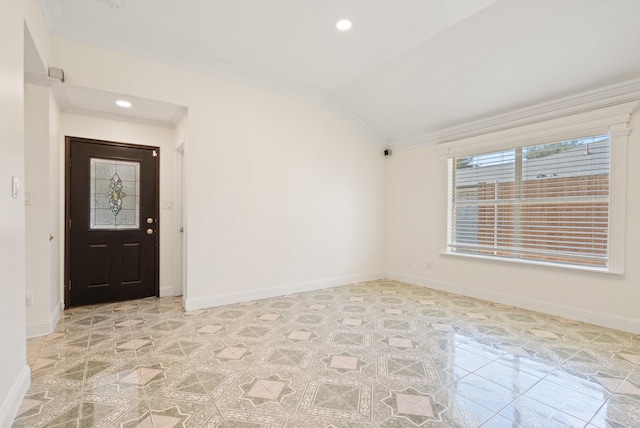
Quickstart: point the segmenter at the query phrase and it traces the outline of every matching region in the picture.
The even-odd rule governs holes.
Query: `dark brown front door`
[[[159,148],[98,141],[73,137],[66,137],[68,159],[66,195],[67,229],[66,265],[67,289],[65,295],[66,307],[126,300],[158,295],[158,203],[159,183],[158,176]]]

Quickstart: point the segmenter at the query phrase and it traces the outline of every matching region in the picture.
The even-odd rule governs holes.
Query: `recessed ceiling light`
[[[128,108],[130,108],[132,105],[132,103],[128,101],[124,100],[117,100],[116,103],[119,107]]]
[[[346,19],[342,19],[336,22],[336,28],[341,31],[345,31],[349,30],[352,26],[352,22],[350,20]]]

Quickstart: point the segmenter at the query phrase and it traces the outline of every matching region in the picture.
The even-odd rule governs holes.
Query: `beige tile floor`
[[[32,383],[12,427],[156,427],[454,427],[640,427],[640,336],[388,280],[382,280],[184,313],[180,298],[154,298],[66,310],[53,335],[28,341]]]

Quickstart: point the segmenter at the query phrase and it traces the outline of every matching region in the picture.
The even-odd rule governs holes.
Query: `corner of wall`
[[[58,304],[54,307],[50,315],[48,320],[39,322],[35,322],[27,324],[26,333],[26,338],[31,338],[48,335],[54,331],[56,327],[61,315],[64,308],[64,304],[61,299]]]
[[[160,287],[160,297],[176,296],[180,296],[182,294],[182,290],[175,286],[164,286]]]
[[[57,325],[61,315],[64,309],[64,303],[62,299],[61,298],[52,311],[50,318],[51,327],[51,331],[52,333],[55,329]]]
[[[640,319],[633,319],[616,315],[588,310],[582,308],[545,301],[483,290],[473,287],[436,280],[430,280],[426,278],[395,272],[387,272],[387,277],[394,280],[421,286],[441,291],[454,293],[479,299],[503,304],[538,312],[575,320],[614,329],[640,334]]]
[[[0,407],[0,427],[10,427],[16,416],[23,399],[30,386],[31,377],[30,376],[30,369],[28,365],[25,365],[16,380],[14,384],[13,384],[6,400]]]
[[[383,272],[375,272],[364,274],[304,282],[273,287],[266,287],[235,293],[229,293],[193,299],[185,299],[184,306],[186,311],[196,310],[224,305],[275,297],[285,295],[318,290],[345,285],[358,282],[371,281],[386,278]]]

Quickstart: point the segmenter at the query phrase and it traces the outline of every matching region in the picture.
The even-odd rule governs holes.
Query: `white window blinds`
[[[609,181],[611,144],[608,134],[586,138],[525,147],[450,159],[449,164],[449,215],[448,248],[451,252],[556,263],[597,267],[608,267],[609,221]]]

